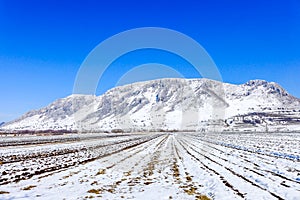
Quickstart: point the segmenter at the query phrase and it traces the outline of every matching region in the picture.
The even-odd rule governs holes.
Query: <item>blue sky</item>
[[[71,94],[77,71],[88,53],[102,41],[115,34],[129,29],[141,27],[163,27],[176,30],[190,36],[202,45],[213,59],[220,71],[224,82],[236,83],[240,84],[252,79],[263,79],[277,82],[295,96],[300,97],[300,4],[297,0],[275,1],[236,1],[232,0],[226,1],[217,0],[205,1],[186,0],[182,1],[136,1],[132,0],[124,1],[119,0],[101,1],[76,1],[0,0],[0,101],[0,121],[7,121],[15,118],[27,111],[45,106],[58,98],[62,98]],[[105,75],[97,92],[98,95],[115,85],[115,73],[120,71],[124,68],[129,69],[137,64],[153,62],[175,65],[179,68],[188,64],[172,55],[165,52],[150,51],[134,52],[117,60]],[[186,77],[199,77],[192,69],[184,72]]]

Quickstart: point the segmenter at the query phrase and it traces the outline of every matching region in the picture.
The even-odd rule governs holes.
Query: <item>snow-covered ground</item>
[[[85,199],[89,198],[114,199],[235,199],[300,199],[300,133],[295,133],[171,133],[126,134],[117,135],[103,134],[70,135],[38,137],[34,136],[30,137],[34,144],[30,144],[28,137],[22,142],[22,137],[15,139],[8,137],[0,138],[1,144],[7,143],[0,148],[0,199]]]

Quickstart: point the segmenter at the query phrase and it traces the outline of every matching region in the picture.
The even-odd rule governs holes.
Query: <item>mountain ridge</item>
[[[211,129],[217,131],[254,130],[261,131],[269,129],[272,130],[294,130],[299,128],[298,122],[300,103],[300,99],[291,95],[277,83],[263,80],[251,80],[243,84],[236,85],[203,78],[199,79],[189,79],[167,78],[134,83],[113,88],[99,96],[91,95],[74,94],[57,100],[45,107],[37,110],[29,111],[17,119],[7,123],[0,128],[3,130],[64,130],[99,131],[110,131],[114,129],[120,129],[126,131],[175,130],[191,130],[195,131],[200,130],[205,131]],[[277,114],[276,117],[269,117],[273,114]],[[237,116],[245,116],[238,119]]]

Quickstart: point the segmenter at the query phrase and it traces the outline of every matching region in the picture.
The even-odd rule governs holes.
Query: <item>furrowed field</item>
[[[90,198],[115,199],[252,199],[300,199],[300,133],[149,133],[145,134],[137,133],[135,134],[69,134],[53,136],[0,136],[0,199],[81,199]]]

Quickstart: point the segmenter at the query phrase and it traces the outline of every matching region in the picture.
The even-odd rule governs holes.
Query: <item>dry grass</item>
[[[115,191],[115,189],[111,188],[106,190],[109,192],[112,193],[116,192]]]
[[[187,176],[186,179],[189,183],[190,182],[192,181],[192,178],[189,176]]]
[[[98,189],[92,189],[88,191],[88,193],[99,194],[102,192]]]
[[[129,172],[124,172],[124,176],[130,176],[131,175],[131,171],[127,171]]]
[[[94,181],[90,184],[93,185],[98,185],[98,182],[96,181]]]
[[[149,185],[153,183],[154,182],[147,181],[149,182],[144,182],[145,185]]]
[[[106,169],[100,169],[97,173],[96,175],[102,175],[106,173]]]
[[[210,198],[205,195],[198,195],[197,197],[196,195],[196,200],[212,200]]]
[[[32,185],[22,188],[22,190],[31,190],[31,189],[36,187],[36,185]]]
[[[178,167],[175,161],[173,164],[172,170],[173,172],[173,176],[175,177],[179,177],[180,174],[179,171]]]
[[[193,187],[190,187],[190,189],[183,190],[189,195],[193,195],[197,193],[196,192],[197,188]]]

